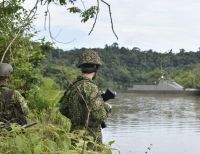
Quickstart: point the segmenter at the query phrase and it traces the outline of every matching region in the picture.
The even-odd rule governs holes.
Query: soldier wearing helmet
[[[94,80],[97,72],[101,64],[100,58],[99,56],[95,51],[91,50],[88,50],[81,53],[77,67],[81,69],[82,73],[82,76],[79,76],[76,81],[75,81],[68,87],[60,101],[60,112],[65,116],[70,119],[72,124],[71,129],[71,131],[78,130],[83,130],[85,131],[87,135],[89,135],[93,137],[95,142],[101,144],[102,142],[101,123],[107,118],[109,113],[112,107],[108,104],[103,102],[103,100],[101,96],[102,93],[96,84]]]
[[[28,109],[27,104],[24,98],[18,91],[9,89],[7,86],[9,81],[10,76],[13,71],[13,69],[11,65],[7,63],[0,63],[0,122],[9,123],[16,123],[20,125],[28,124],[25,116],[28,112]]]

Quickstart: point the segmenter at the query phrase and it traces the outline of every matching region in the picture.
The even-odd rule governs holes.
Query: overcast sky
[[[89,37],[88,34],[92,26],[93,20],[85,24],[80,22],[80,19],[78,15],[69,15],[64,7],[56,6],[50,6],[51,16],[51,31],[58,41],[65,42],[73,41],[71,43],[65,44],[61,44],[57,43],[56,46],[65,50],[74,48],[89,47],[103,47],[107,44],[110,45],[114,42],[118,43],[120,47],[123,46],[129,48],[138,47],[143,50],[152,49],[159,52],[165,52],[171,49],[175,52],[179,51],[180,48],[184,48],[188,51],[191,50],[196,51],[200,46],[200,0],[107,0],[111,6],[113,19],[115,30],[120,40],[116,39],[112,32],[109,17],[108,9],[105,5],[101,4],[99,17],[95,28],[92,34]],[[49,41],[50,39],[48,31],[44,29],[44,8],[40,8],[38,11],[37,20],[34,22],[36,29],[40,31],[39,35],[35,39],[45,36]],[[97,1],[84,0],[86,7],[90,5],[86,2],[95,2]],[[33,1],[27,0],[31,2],[26,5],[28,8]]]

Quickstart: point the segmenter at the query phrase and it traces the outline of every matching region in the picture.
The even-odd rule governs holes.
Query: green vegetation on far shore
[[[178,53],[174,53],[171,51],[165,53],[161,53],[150,50],[143,51],[136,47],[132,49],[128,49],[123,47],[119,48],[117,43],[113,43],[111,46],[107,45],[103,48],[94,48],[94,50],[98,52],[102,60],[103,64],[100,68],[97,78],[98,84],[102,87],[110,87],[117,88],[130,86],[134,84],[154,84],[161,76],[163,72],[165,76],[167,78],[173,79],[186,88],[200,88],[200,51],[190,51],[188,52],[182,49]],[[42,66],[44,71],[43,70],[43,75],[52,78],[64,89],[67,81],[75,79],[76,75],[80,73],[76,66],[78,61],[79,53],[87,49],[86,48],[69,50],[70,51],[64,51],[60,49],[48,48],[50,49],[45,51],[46,58],[43,62]]]

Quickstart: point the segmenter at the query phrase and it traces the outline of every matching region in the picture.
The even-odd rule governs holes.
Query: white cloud
[[[196,50],[200,45],[200,1],[198,0],[107,0],[111,5],[114,24],[115,30],[119,37],[119,45],[131,48],[135,46],[139,47],[142,49],[152,49],[163,52],[173,48],[176,51],[181,48],[185,48],[187,50]],[[56,35],[62,28],[62,31],[57,38],[58,40],[65,41],[76,39],[73,43],[65,45],[59,44],[57,46],[67,49],[75,47],[104,47],[105,44],[110,44],[117,41],[116,40],[111,30],[108,9],[104,4],[101,4],[101,8],[98,20],[95,29],[91,36],[87,36],[93,23],[91,22],[84,24],[80,23],[80,19],[78,15],[71,15],[67,14],[66,8],[64,8],[53,6],[51,7],[52,23],[51,22],[52,32]],[[44,16],[44,8],[39,10],[38,20],[35,23],[39,29],[43,30]],[[89,5],[87,2],[85,6]],[[44,34],[48,36],[48,33]]]

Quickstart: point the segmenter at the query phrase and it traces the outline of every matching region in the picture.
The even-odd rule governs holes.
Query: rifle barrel
[[[33,122],[26,124],[21,127],[26,128],[33,126],[37,124],[37,122]]]

